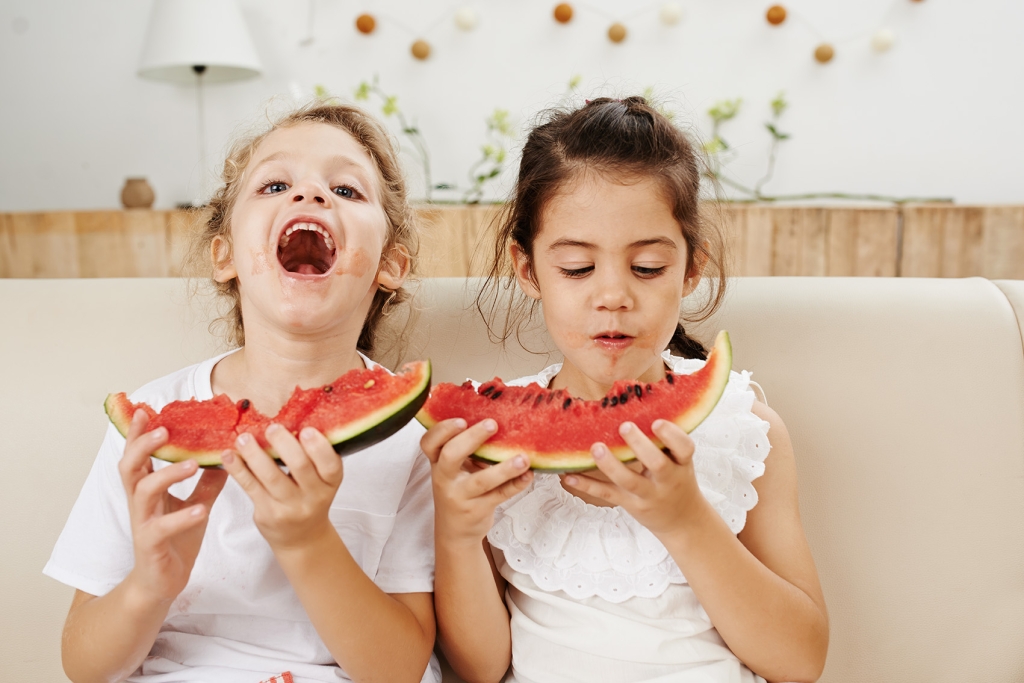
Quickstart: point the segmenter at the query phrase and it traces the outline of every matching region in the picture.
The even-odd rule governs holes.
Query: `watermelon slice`
[[[527,386],[507,386],[498,378],[474,388],[472,381],[457,385],[445,383],[437,385],[416,418],[428,428],[442,420],[460,417],[473,424],[488,417],[496,420],[499,429],[473,456],[479,459],[498,463],[521,453],[528,456],[532,469],[550,472],[582,471],[596,467],[589,449],[594,442],[603,441],[622,462],[636,458],[618,433],[619,425],[630,420],[658,445],[663,446],[653,435],[651,425],[658,418],[670,420],[688,432],[694,430],[712,411],[725,389],[731,371],[732,353],[728,333],[721,331],[705,365],[693,374],[667,373],[666,378],[654,384],[643,384],[627,380],[617,381],[604,399],[591,401],[574,398],[564,389],[548,390],[534,383]]]
[[[152,454],[157,458],[173,462],[195,458],[201,466],[221,466],[221,452],[234,448],[235,439],[240,433],[250,432],[270,455],[279,458],[266,440],[264,432],[271,422],[277,422],[295,434],[308,425],[324,433],[339,455],[347,455],[377,443],[394,434],[411,420],[426,401],[430,388],[431,368],[429,360],[405,364],[395,375],[380,367],[352,370],[328,385],[306,390],[296,388],[286,404],[274,418],[268,418],[253,407],[246,398],[235,403],[223,393],[208,400],[173,401],[158,412],[144,403],[133,404],[124,393],[108,395],[104,405],[108,417],[122,435],[126,435],[134,412],[142,408],[150,416],[147,432],[164,425],[168,431],[168,442]]]

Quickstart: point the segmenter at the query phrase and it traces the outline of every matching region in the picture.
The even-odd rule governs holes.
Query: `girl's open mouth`
[[[330,270],[336,259],[336,246],[334,240],[324,227],[316,223],[298,221],[288,226],[281,235],[277,250],[278,260],[287,272],[308,275],[321,275]]]

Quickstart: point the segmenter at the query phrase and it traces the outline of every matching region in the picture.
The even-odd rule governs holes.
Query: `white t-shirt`
[[[662,543],[622,508],[590,505],[563,489],[557,475],[537,473],[528,489],[498,506],[488,538],[498,570],[507,581],[506,602],[511,615],[512,665],[504,683],[555,683],[572,680],[612,683],[764,683],[764,679],[752,673],[726,646],[681,571]],[[741,530],[758,499],[752,481],[762,474],[769,449],[768,424],[750,412],[755,396],[747,373],[732,372],[722,397],[710,415],[690,434],[695,444],[693,463],[700,490],[735,534]],[[666,352],[662,357],[675,373],[691,373],[703,366],[705,361],[677,358]],[[552,365],[539,374],[508,383],[515,385],[539,384],[546,387],[562,366]]]
[[[216,683],[254,683],[289,670],[297,683],[351,680],[338,666],[317,633],[270,548],[254,524],[252,501],[231,477],[211,509],[207,530],[188,584],[173,604],[148,657],[127,681],[150,683],[193,682]],[[359,567],[386,593],[433,592],[433,508],[429,464],[418,447],[423,428],[414,420],[389,439],[344,458],[344,478],[328,515]],[[91,595],[102,596],[123,581],[133,567],[134,557],[127,498],[117,469],[126,441],[111,424],[76,504],[43,571],[46,575]],[[144,401],[156,409],[174,400],[212,399],[211,370],[224,354],[149,383],[130,396],[134,402]],[[199,473],[169,489],[178,498],[186,499],[199,479]],[[425,683],[440,681],[439,666],[433,656],[421,680]],[[154,460],[156,469],[169,464]]]

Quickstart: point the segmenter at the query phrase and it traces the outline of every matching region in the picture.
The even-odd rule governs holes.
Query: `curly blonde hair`
[[[386,129],[373,117],[357,107],[331,102],[313,102],[279,118],[263,131],[237,140],[230,149],[222,170],[222,183],[211,199],[202,225],[192,243],[189,260],[194,272],[209,272],[211,247],[215,238],[220,237],[230,242],[231,213],[240,191],[241,179],[260,143],[275,130],[304,123],[322,123],[338,127],[351,135],[364,149],[376,165],[381,177],[381,204],[387,220],[387,234],[384,247],[384,258],[397,247],[403,247],[409,253],[410,273],[415,272],[418,243],[414,214],[408,202],[406,184],[400,168],[396,147]],[[392,292],[380,289],[376,292],[357,343],[358,350],[368,353],[373,352],[379,325],[390,309],[406,301],[410,295],[403,287]],[[229,301],[230,307],[221,320],[226,326],[227,342],[239,346],[244,344],[244,327],[237,278],[225,282],[213,282],[216,292]]]

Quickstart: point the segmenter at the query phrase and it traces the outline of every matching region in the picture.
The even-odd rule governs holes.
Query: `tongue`
[[[312,275],[321,274],[322,271],[315,267],[313,264],[304,263],[299,265],[297,269],[293,271],[302,274],[310,274]]]

